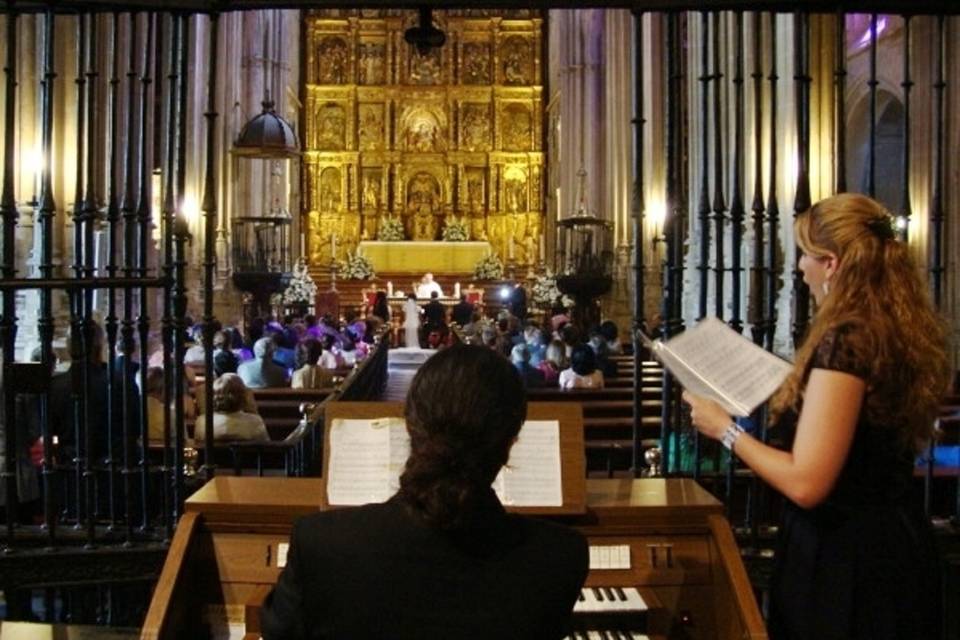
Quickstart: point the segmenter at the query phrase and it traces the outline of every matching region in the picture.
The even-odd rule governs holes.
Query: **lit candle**
[[[455,282],[454,292],[454,296],[455,298],[459,298],[461,294],[461,286],[459,282]]]
[[[335,257],[336,253],[336,235],[334,232],[331,236],[331,257]]]
[[[305,251],[305,238],[304,234],[300,233],[300,255],[305,257],[306,252]]]
[[[542,261],[545,256],[545,236],[540,234],[539,243],[539,252],[538,257]]]
[[[387,291],[388,297],[392,297],[394,292],[393,290],[393,286],[392,281],[388,281],[387,284]]]

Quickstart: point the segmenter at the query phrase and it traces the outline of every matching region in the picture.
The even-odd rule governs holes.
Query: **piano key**
[[[574,612],[586,613],[591,612],[624,611],[645,611],[648,607],[637,589],[630,587],[626,588],[616,587],[616,596],[610,587],[592,587],[582,589],[577,601],[574,606]],[[605,590],[608,595],[603,595]]]

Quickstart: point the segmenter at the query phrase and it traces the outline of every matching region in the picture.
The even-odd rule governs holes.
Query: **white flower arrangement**
[[[479,280],[497,280],[502,278],[503,274],[503,265],[498,255],[493,253],[490,253],[478,261],[475,266],[474,273],[475,278]]]
[[[376,238],[380,241],[401,241],[405,240],[405,233],[402,220],[397,216],[385,216],[380,219]]]
[[[280,303],[288,305],[297,305],[304,304],[312,306],[315,304],[315,299],[317,292],[317,286],[309,273],[303,258],[300,258],[295,266],[290,280],[285,290],[280,294],[276,294]]]
[[[368,280],[374,278],[375,275],[372,262],[365,256],[358,252],[354,253],[348,253],[346,261],[339,267],[339,272],[345,279],[352,280]]]
[[[469,240],[469,230],[467,222],[462,218],[451,215],[447,219],[445,226],[442,232],[442,240],[452,242],[460,242]]]
[[[531,301],[534,306],[548,308],[554,304],[558,297],[562,297],[561,304],[568,309],[574,305],[574,301],[568,296],[561,293],[557,286],[556,277],[549,269],[544,275],[538,276],[532,287],[531,294]]]

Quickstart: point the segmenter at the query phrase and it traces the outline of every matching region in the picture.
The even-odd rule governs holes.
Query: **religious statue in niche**
[[[503,74],[504,84],[511,85],[518,85],[529,84],[530,68],[529,54],[530,48],[525,38],[520,37],[510,37],[502,47]]]
[[[341,150],[345,148],[344,138],[346,127],[346,119],[343,107],[333,103],[327,103],[320,108],[317,120],[319,124],[318,131],[317,148],[321,150]]]
[[[320,214],[314,210],[309,213],[309,258],[312,263],[320,263],[323,257],[323,250],[324,246],[323,239],[323,231]],[[327,245],[329,248],[329,240]]]
[[[377,226],[377,218],[381,200],[381,172],[377,170],[366,170],[363,172],[361,197],[362,219],[362,240],[371,240],[376,238]]]
[[[461,126],[461,144],[463,149],[470,151],[489,150],[490,146],[490,124],[488,106],[480,104],[468,104],[463,107]]]
[[[319,47],[318,64],[318,84],[343,84],[347,82],[348,47],[343,39],[335,37],[327,37],[322,40]]]
[[[470,218],[470,227],[471,237],[478,240],[487,240],[487,235],[484,196],[484,182],[483,169],[468,171],[466,179],[466,199],[465,206]]]
[[[406,224],[408,236],[415,240],[435,240],[439,227],[438,216],[441,212],[441,197],[439,181],[427,172],[419,172],[412,177],[407,186],[406,203],[407,219]]]
[[[522,105],[510,105],[503,112],[503,149],[520,151],[529,150],[531,138],[531,122],[530,115],[526,107]]]
[[[506,237],[505,220],[507,216],[506,215],[491,215],[487,216],[486,224],[488,233],[487,239],[494,249],[501,257],[505,261],[508,256],[506,242]]]
[[[509,215],[504,217],[507,245],[507,252],[508,256],[512,253],[514,260],[522,264],[528,262],[526,237],[527,233],[527,224],[526,215]],[[512,244],[512,252],[510,249]]]
[[[523,243],[526,249],[528,262],[534,262],[537,260],[539,251],[539,242],[541,234],[541,214],[536,211],[531,211],[526,214],[526,228],[527,232],[523,240]],[[543,255],[538,257],[542,259]]]
[[[379,104],[361,104],[359,108],[359,126],[358,130],[359,142],[359,148],[361,151],[378,150],[382,150],[384,137],[383,107]]]
[[[359,63],[359,84],[366,85],[375,85],[384,84],[385,48],[382,43],[371,42],[359,44],[359,53],[358,57]]]
[[[374,172],[365,172],[363,180],[362,201],[362,206],[364,210],[375,210],[379,207],[381,186],[379,179],[379,175]]]
[[[325,213],[339,211],[341,206],[341,175],[339,169],[332,167],[328,167],[322,171],[320,179],[320,210]]]
[[[504,192],[505,205],[506,210],[512,213],[522,212],[527,210],[527,180],[526,175],[521,169],[515,168],[511,168],[505,173]]]
[[[439,84],[441,80],[441,62],[439,49],[431,49],[427,54],[421,55],[413,49],[410,58],[409,76],[412,83],[422,85],[430,85]]]
[[[485,43],[466,43],[463,48],[463,75],[462,82],[465,84],[490,84],[490,79],[489,69],[490,67],[489,58],[490,60],[489,46]]]

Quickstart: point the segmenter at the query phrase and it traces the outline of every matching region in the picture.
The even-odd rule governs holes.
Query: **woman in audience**
[[[619,331],[616,323],[610,320],[607,320],[601,323],[599,330],[606,342],[608,351],[611,355],[621,355],[623,352],[623,346],[619,338]]]
[[[701,433],[718,440],[789,500],[785,507],[771,595],[770,638],[919,639],[938,638],[939,581],[937,556],[927,520],[910,503],[915,453],[929,442],[940,398],[948,386],[948,373],[943,324],[934,309],[906,244],[896,238],[892,217],[874,200],[857,194],[842,194],[822,201],[795,219],[795,237],[803,253],[798,264],[819,308],[804,343],[797,353],[792,373],[771,400],[773,432],[785,447],[776,449],[741,431],[718,404],[685,391],[693,423]]]
[[[162,442],[164,438],[164,391],[165,377],[163,368],[151,366],[147,369],[144,392],[147,397],[148,431],[148,440],[158,442]],[[196,414],[196,405],[188,384],[184,383],[183,399],[184,409],[184,433],[186,437],[186,425],[193,422]],[[173,427],[175,422],[174,401],[171,397],[169,408],[171,440],[174,436]]]
[[[351,368],[355,366],[357,362],[357,355],[356,346],[353,340],[349,338],[345,338],[341,344],[338,356],[343,367],[347,368]]]
[[[548,387],[556,387],[559,383],[559,374],[567,365],[567,361],[565,357],[565,348],[562,342],[558,340],[552,340],[545,350],[544,357],[539,366],[539,368],[544,375],[544,384]]]
[[[231,334],[224,331],[219,331],[213,336],[214,358],[214,374],[219,377],[225,373],[236,373],[240,363],[240,359],[232,350]]]
[[[320,367],[324,369],[331,370],[337,369],[340,365],[337,357],[332,350],[336,340],[331,335],[324,335],[321,340],[322,352],[317,362]]]
[[[257,414],[245,412],[243,408],[245,403],[246,389],[242,379],[236,374],[228,373],[216,379],[213,384],[213,435],[215,441],[234,441],[238,440],[261,441],[269,441],[269,436],[262,418]],[[206,414],[200,414],[195,421],[194,440],[202,443],[205,439]]]
[[[517,371],[505,359],[482,347],[459,345],[437,352],[422,366],[412,381],[405,409],[411,450],[396,495],[386,502],[307,515],[295,524],[286,565],[261,614],[261,632],[264,640],[320,638],[390,639],[437,638],[562,638],[568,631],[570,614],[588,570],[587,544],[579,533],[557,524],[506,513],[490,485],[506,462],[526,415],[525,393]]]
[[[560,372],[558,380],[558,384],[561,389],[588,388],[604,388],[604,375],[597,367],[596,357],[592,349],[587,345],[581,344],[573,347],[570,359],[570,367]]]
[[[390,309],[385,291],[379,290],[376,293],[372,311],[371,310],[372,315],[378,317],[384,324],[390,321]]]
[[[296,352],[296,362],[297,368],[292,374],[291,387],[297,389],[308,388],[306,389],[326,388],[332,386],[333,373],[329,369],[325,369],[318,364],[323,350],[320,342],[314,338],[306,338],[298,344]]]

